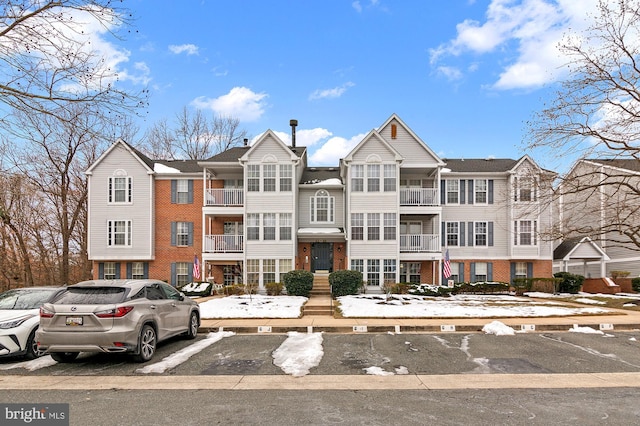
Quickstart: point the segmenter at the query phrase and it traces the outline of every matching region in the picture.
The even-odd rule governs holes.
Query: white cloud
[[[572,0],[492,0],[487,10],[485,22],[466,20],[457,25],[457,37],[429,51],[433,66],[447,58],[458,57],[468,52],[481,55],[501,51],[516,58],[505,65],[497,80],[492,86],[496,89],[534,88],[562,77],[562,72],[567,72],[560,66],[567,60],[560,55],[558,44],[569,28],[573,31],[580,31],[588,25],[587,12],[595,11],[596,0],[583,0],[579,2]],[[510,52],[514,43],[518,47],[516,52]]]
[[[462,72],[457,68],[456,67],[446,66],[441,66],[437,68],[438,73],[444,76],[449,80],[451,81],[460,80],[463,76]]]
[[[318,89],[309,95],[309,100],[312,100],[328,98],[337,98],[341,96],[345,93],[348,88],[355,86],[355,84],[351,82],[347,82],[340,86],[330,89],[326,89],[322,90]]]
[[[355,1],[352,3],[352,7],[359,13],[363,12],[362,11],[362,4],[361,6],[360,1]]]
[[[348,139],[341,137],[332,137],[310,156],[310,164],[319,165],[328,165],[333,166],[339,163],[339,159],[343,158],[367,135],[363,133]]]
[[[233,87],[228,94],[215,98],[199,97],[193,100],[191,104],[196,107],[202,109],[209,109],[220,115],[230,116],[238,119],[241,121],[256,121],[262,116],[266,107],[265,99],[269,96],[264,93],[256,93],[245,87]]]
[[[315,128],[313,129],[304,129],[296,131],[296,145],[299,146],[310,147],[315,145],[333,135],[329,130],[321,128]],[[291,145],[291,133],[280,131],[272,131],[276,136],[287,145]],[[250,142],[251,145],[261,137],[265,133],[263,132],[253,138]]]
[[[169,45],[168,48],[172,53],[177,54],[185,53],[188,55],[197,55],[199,52],[199,47],[193,44],[183,44],[181,45]]]

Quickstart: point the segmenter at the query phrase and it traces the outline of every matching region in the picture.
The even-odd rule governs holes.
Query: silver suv
[[[35,335],[39,350],[49,354],[58,362],[71,362],[82,352],[131,353],[137,362],[148,362],[154,355],[157,343],[174,336],[181,335],[191,339],[195,338],[200,324],[200,314],[198,304],[165,282],[155,280],[146,279],[142,280],[98,280],[86,281],[70,286],[52,302],[44,304],[40,309],[40,326]]]

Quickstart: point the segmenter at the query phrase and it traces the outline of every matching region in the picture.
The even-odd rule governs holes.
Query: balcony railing
[[[400,236],[400,252],[440,252],[441,250],[439,238],[439,235],[435,234],[405,234]]]
[[[205,235],[204,244],[204,252],[211,253],[238,253],[243,251],[243,235]]]
[[[438,194],[438,190],[433,188],[405,188],[400,190],[400,206],[436,206],[440,205]]]
[[[205,202],[206,206],[242,206],[244,202],[244,191],[241,189],[206,189],[205,198]]]

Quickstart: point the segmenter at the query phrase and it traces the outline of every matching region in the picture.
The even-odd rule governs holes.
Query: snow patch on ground
[[[571,332],[589,334],[597,334],[604,335],[604,331],[594,329],[590,327],[581,327],[577,325],[574,324],[572,328],[567,331]]]
[[[506,325],[499,321],[494,321],[490,323],[485,325],[482,330],[486,334],[493,334],[498,336],[505,335],[515,335],[515,330],[511,327]]]
[[[318,366],[324,354],[323,347],[323,338],[322,333],[309,333],[287,332],[288,338],[273,353],[274,364],[278,366],[286,373],[296,377],[300,377],[309,374],[311,368]]]

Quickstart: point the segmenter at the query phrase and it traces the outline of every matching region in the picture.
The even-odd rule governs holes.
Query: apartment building
[[[612,271],[628,271],[631,277],[640,277],[640,254],[638,245],[640,241],[637,224],[640,223],[640,200],[637,189],[640,185],[640,163],[637,159],[599,158],[577,160],[557,190],[556,199],[557,228],[565,238],[557,242],[554,254],[554,272],[565,271],[591,278],[612,277]]]
[[[87,171],[89,182],[89,259],[93,261],[95,278],[144,277],[163,279],[177,286],[193,281],[193,263],[197,257],[202,279],[224,284],[253,283],[263,290],[265,283],[281,281],[281,275],[296,268],[318,273],[345,269],[360,270],[370,291],[381,290],[386,283],[405,282],[441,284],[450,281],[509,281],[516,277],[551,277],[553,244],[538,237],[552,225],[551,208],[543,201],[550,192],[553,173],[539,168],[528,155],[518,159],[442,159],[395,114],[367,134],[357,146],[334,167],[315,167],[308,165],[306,147],[296,146],[294,119],[290,146],[269,130],[251,145],[235,147],[203,161],[169,161],[149,159],[122,140],[115,142]],[[446,252],[449,256],[452,276],[445,279],[442,274],[442,262]]]

